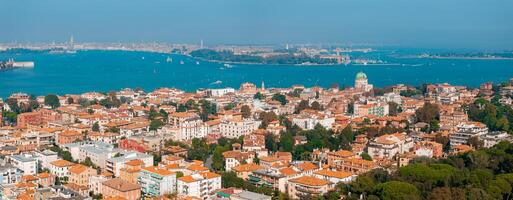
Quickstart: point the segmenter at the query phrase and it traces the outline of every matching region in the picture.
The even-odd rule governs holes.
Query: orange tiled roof
[[[138,159],[133,159],[135,160],[131,160],[125,163],[125,165],[134,166],[139,166],[144,164],[144,162],[142,160]]]
[[[340,179],[346,178],[353,175],[351,172],[337,171],[333,171],[325,169],[322,170],[320,170],[313,173],[316,174],[324,176],[332,177]]]
[[[261,169],[265,168],[257,164],[251,163],[249,164],[245,164],[236,166],[231,169],[237,172],[252,172]]]
[[[174,173],[170,171],[165,169],[161,169],[154,166],[150,166],[150,167],[143,168],[143,170],[149,171],[149,172],[161,175],[162,176],[166,176],[174,174]]]
[[[303,176],[301,177],[289,180],[291,182],[292,182],[303,185],[314,186],[322,186],[327,185],[331,183],[332,182],[328,181],[310,176]]]
[[[50,163],[51,164],[58,167],[69,167],[74,165],[76,164],[65,160],[59,159],[61,160],[57,160]]]
[[[75,174],[80,174],[86,171],[89,168],[86,166],[81,164],[78,164],[74,165],[69,168],[69,172]]]

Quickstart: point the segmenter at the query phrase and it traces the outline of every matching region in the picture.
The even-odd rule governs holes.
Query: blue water
[[[63,94],[75,94],[90,91],[106,92],[129,87],[133,88],[140,87],[146,90],[151,90],[161,87],[174,87],[190,91],[200,88],[237,87],[243,82],[252,82],[260,86],[261,81],[265,81],[266,87],[288,87],[294,84],[302,84],[306,86],[319,86],[328,87],[333,83],[337,83],[342,86],[352,86],[356,72],[363,71],[368,75],[370,83],[380,87],[401,83],[413,85],[447,82],[451,84],[477,86],[481,83],[489,81],[498,82],[506,81],[513,76],[513,60],[487,60],[403,59],[388,57],[380,53],[380,58],[390,62],[402,64],[397,66],[280,66],[260,65],[235,65],[231,68],[225,68],[221,63],[212,63],[200,61],[198,66],[193,58],[179,55],[172,55],[173,63],[167,63],[166,58],[170,55],[157,53],[116,51],[80,51],[75,54],[53,54],[38,52],[21,53],[19,54],[0,52],[0,60],[14,58],[19,61],[35,61],[35,68],[0,71],[0,97],[6,97],[15,92],[24,92],[36,95],[42,95],[50,93]],[[223,84],[211,84],[220,80]],[[180,61],[186,63],[181,66]]]

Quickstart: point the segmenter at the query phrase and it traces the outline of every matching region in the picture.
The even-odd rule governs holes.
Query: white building
[[[235,93],[235,89],[233,88],[223,88],[219,89],[210,89],[206,90],[206,94],[209,96],[214,97],[220,97],[225,95],[229,93]]]
[[[480,138],[483,142],[484,143],[483,147],[488,148],[489,148],[497,144],[502,141],[504,141],[513,142],[513,137],[509,134],[506,132],[497,131],[493,131],[481,136]]]
[[[132,160],[138,159],[144,162],[144,167],[154,166],[153,165],[153,156],[151,155],[141,153],[133,151],[129,151],[127,152],[121,152],[119,156],[117,156],[107,159],[106,163],[106,167],[107,171],[113,173],[117,178],[120,174],[120,169],[124,168],[125,167],[125,163]]]
[[[315,171],[313,174],[313,176],[324,180],[329,181],[335,184],[340,183],[338,182],[348,183],[356,179],[357,175],[354,174],[350,172],[340,171],[333,171],[326,169],[321,169],[323,170]]]
[[[20,154],[16,155],[11,155],[6,157],[6,160],[14,166],[23,171],[23,175],[33,175],[37,174],[38,166],[38,160],[33,157],[33,155],[29,154]]]
[[[237,138],[243,135],[247,135],[254,131],[255,130],[257,130],[261,123],[261,121],[258,121],[250,119],[231,119],[227,120],[223,120],[220,124],[219,127],[220,135],[229,138]]]
[[[372,91],[373,87],[373,85],[368,83],[368,80],[366,74],[362,72],[358,72],[360,73],[357,73],[355,81],[355,89],[364,92],[368,92]]]
[[[142,169],[139,173],[138,182],[141,187],[142,192],[151,196],[162,196],[168,194],[176,192],[176,175],[175,173],[165,169],[161,169],[153,166],[151,166]]]
[[[457,131],[449,135],[450,142],[451,146],[454,146],[464,144],[468,144],[469,139],[472,137],[479,137],[488,133],[488,129],[486,125],[482,123],[478,122],[465,122],[467,123],[462,123],[457,126]]]
[[[45,169],[45,168],[49,169],[50,167],[50,163],[58,159],[58,154],[55,152],[49,150],[46,150],[42,151],[35,151],[34,154],[35,157],[38,161],[38,167],[41,169]]]
[[[190,196],[197,197],[203,199],[210,199],[213,194],[215,190],[221,189],[221,176],[218,174],[210,172],[205,172],[192,175],[181,177],[177,179],[177,194],[180,196]]]
[[[319,112],[314,110],[306,109],[308,110],[303,110],[300,114],[292,116],[292,123],[305,130],[310,130],[314,129],[317,124],[319,124],[325,128],[327,129],[331,129],[333,124],[334,122],[335,124],[335,118]]]
[[[13,165],[4,163],[5,164],[0,165],[0,184],[3,185],[8,184],[12,184],[20,182],[23,174],[23,171]]]
[[[410,151],[414,147],[414,143],[412,138],[408,136],[404,133],[396,133],[384,135],[377,137],[369,142],[367,150],[369,155],[374,158],[380,158],[393,159],[397,154],[401,154]]]
[[[65,160],[57,160],[50,163],[50,172],[60,178],[69,177],[70,175],[69,168],[76,164]]]

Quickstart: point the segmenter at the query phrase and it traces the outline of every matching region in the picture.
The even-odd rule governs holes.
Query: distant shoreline
[[[414,59],[446,59],[465,60],[513,60],[513,58],[505,57],[481,57],[463,56],[402,56],[397,58]]]

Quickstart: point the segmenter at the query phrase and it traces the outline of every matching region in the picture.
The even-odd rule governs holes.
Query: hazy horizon
[[[225,0],[221,1],[203,0],[159,0],[149,1],[135,0],[131,1],[113,0],[77,0],[73,1],[61,0],[38,1],[34,0],[0,0],[0,5],[5,8],[0,14],[0,23],[6,31],[0,31],[0,42],[60,42],[68,40],[72,34],[78,42],[142,42],[197,43],[203,39],[206,45],[219,44],[269,44],[302,43],[325,44],[329,43],[387,45],[429,48],[513,49],[513,1],[503,0],[454,0],[450,1],[438,0],[427,1],[409,0],[382,1],[374,0],[284,0],[280,1],[264,0]]]

